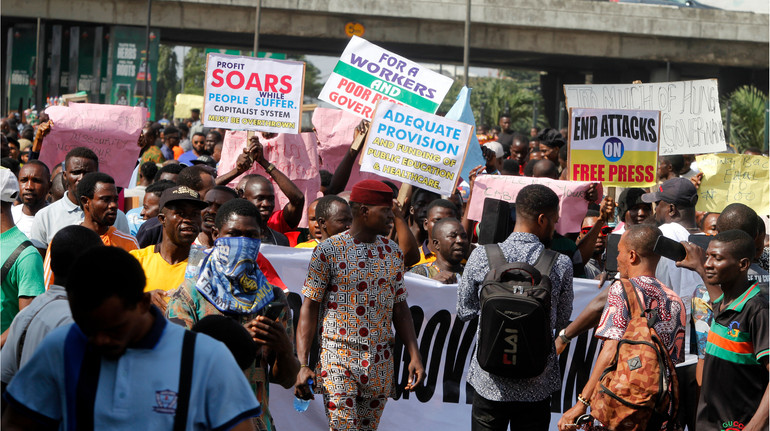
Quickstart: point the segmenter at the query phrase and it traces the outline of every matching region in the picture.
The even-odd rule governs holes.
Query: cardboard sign
[[[360,161],[362,171],[375,173],[379,175],[444,195],[451,195],[455,190],[473,129],[471,125],[422,112],[413,108],[386,101],[380,101],[376,108]]]
[[[473,397],[466,387],[467,374],[475,346],[476,319],[466,322],[457,319],[457,284],[445,285],[425,277],[407,273],[404,277],[404,283],[409,295],[408,302],[415,325],[415,330],[426,373],[426,381],[414,392],[406,392],[402,390],[408,378],[408,355],[399,340],[394,347],[394,377],[396,388],[395,399],[389,399],[379,425],[380,431],[401,431],[406,428],[449,431],[469,429]],[[585,384],[601,347],[598,339],[593,336],[593,330],[574,338],[560,357],[560,368],[563,376],[559,391],[554,392],[549,430],[557,431],[557,422],[563,413],[577,402],[576,397]],[[301,290],[305,280],[312,250],[283,247],[262,244],[260,251],[274,268],[287,287],[289,300],[292,305],[295,328],[299,317],[299,308],[303,298]],[[329,430],[328,421],[325,415],[323,397],[317,395],[305,413],[297,413],[292,407],[293,391],[275,387],[270,400],[271,412],[277,423],[290,423],[292,429],[311,431]],[[597,280],[576,279],[571,289],[574,293],[571,320],[576,319],[579,314],[599,292]],[[404,418],[409,418],[409,424],[405,427]]]
[[[195,108],[201,110],[204,108],[204,97],[199,95],[189,94],[177,94],[175,99],[174,108],[174,118],[179,118],[184,119],[191,118],[191,110]]]
[[[347,46],[320,94],[320,99],[365,119],[371,119],[377,102],[383,100],[411,106],[424,112],[435,113],[453,83],[452,79],[423,67],[412,61],[377,46],[357,36],[353,36]]]
[[[99,171],[112,176],[117,187],[127,187],[141,149],[137,144],[148,112],[145,108],[114,105],[75,103],[68,107],[60,106],[48,107],[46,111],[53,123],[50,133],[45,137],[41,151],[40,160],[51,168],[64,160],[67,153],[75,147],[86,147],[95,152],[99,159]]]
[[[564,85],[567,108],[589,108],[619,110],[659,110],[661,114],[659,155],[710,153],[725,151],[726,144],[719,103],[719,96],[716,78],[703,80],[640,84],[587,85]]]
[[[317,142],[313,133],[303,133],[301,134],[280,134],[269,140],[262,139],[264,158],[275,165],[276,169],[285,174],[302,192],[305,197],[305,201],[302,218],[298,227],[307,227],[307,206],[320,195],[320,177],[318,173],[318,167]],[[218,175],[231,171],[235,166],[237,158],[248,145],[248,131],[227,131],[224,138],[222,152],[222,157],[218,166]],[[254,163],[252,167],[229,183],[228,187],[235,188],[242,177],[249,174],[258,174],[270,179],[273,185],[276,198],[275,211],[282,209],[289,201],[285,195],[278,186],[259,164]]]
[[[570,179],[578,181],[600,182],[605,186],[636,187],[647,187],[655,184],[656,176],[660,115],[658,111],[603,110],[580,108],[573,108],[570,112],[569,145],[568,162]]]
[[[355,128],[361,122],[361,118],[342,110],[317,107],[313,113],[312,122],[315,128],[318,142],[319,169],[325,170],[333,174],[344,157],[353,141]],[[343,190],[351,190],[354,185],[363,180],[370,179],[381,180],[381,177],[374,174],[360,171],[359,163],[354,163],[346,186]],[[398,188],[401,182],[395,182]]]
[[[207,59],[204,112],[201,118],[205,127],[219,127],[227,129],[251,130],[277,133],[299,133],[300,127],[304,85],[304,62],[277,60],[209,53]]]
[[[475,180],[471,199],[468,203],[469,209],[468,219],[480,221],[482,217],[484,202],[485,198],[492,198],[514,203],[519,192],[524,187],[531,184],[541,184],[547,186],[556,193],[560,200],[559,211],[560,217],[555,229],[561,234],[579,232],[588,206],[585,196],[591,182],[566,181],[520,176],[480,175]],[[603,192],[600,186],[597,191],[597,195],[601,197]]]
[[[764,216],[770,214],[770,208],[769,157],[760,156],[733,154],[709,154],[696,157],[698,169],[704,174],[698,193],[699,197],[696,207],[697,211],[720,212],[730,203],[742,203],[754,209],[758,215]]]

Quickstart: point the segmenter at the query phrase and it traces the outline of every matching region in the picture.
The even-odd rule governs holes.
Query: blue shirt
[[[184,327],[169,324],[157,308],[151,307],[155,321],[149,333],[116,360],[102,358],[94,395],[94,429],[127,430],[169,430],[173,428],[176,398],[179,384],[180,362]],[[221,343],[203,334],[197,334],[187,430],[226,429],[260,413],[260,406],[246,379],[228,349]],[[71,330],[76,332],[73,336],[85,338],[76,323],[55,329],[44,339],[28,364],[22,367],[9,386],[5,396],[15,409],[43,423],[53,424],[60,423],[59,429],[67,429],[66,424],[73,424],[74,400],[68,400],[67,393],[75,394],[72,374],[67,375],[66,369],[77,349],[72,343],[65,343]],[[79,385],[90,378],[81,371]]]
[[[145,221],[141,216],[142,207],[138,207],[130,210],[126,212],[126,216],[128,223],[131,235],[136,237],[138,231],[141,226]]]
[[[191,150],[182,154],[178,159],[179,163],[190,166],[194,165],[192,163],[193,160],[197,160],[198,156],[195,154],[193,150]]]

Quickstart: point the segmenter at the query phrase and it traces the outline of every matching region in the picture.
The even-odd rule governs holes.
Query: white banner
[[[725,151],[726,144],[719,103],[718,83],[716,79],[702,80],[654,83],[590,85],[564,85],[567,109],[580,108],[647,110],[661,110],[659,155],[715,153]]]
[[[266,59],[210,53],[207,58],[203,123],[207,127],[219,127],[227,129],[262,131],[276,133],[299,133],[300,127],[304,85],[304,72],[305,66],[303,62]]]
[[[426,380],[421,388],[413,393],[402,393],[407,378],[402,356],[404,347],[398,341],[394,349],[397,399],[388,401],[380,423],[380,430],[403,431],[408,419],[408,429],[465,430],[470,429],[472,396],[466,383],[466,376],[475,343],[476,320],[466,323],[456,319],[457,285],[443,285],[423,277],[407,273],[405,280],[409,294],[408,301],[415,322],[418,326],[417,336],[426,372]],[[571,408],[576,401],[576,396],[583,387],[590,374],[591,367],[598,353],[598,343],[592,332],[575,338],[560,358],[562,377],[562,391],[553,394],[550,430],[555,430],[562,411]],[[293,390],[286,390],[277,385],[271,385],[270,406],[277,428],[281,430],[328,430],[328,425],[321,397],[317,396],[306,412],[298,413],[292,408]],[[302,298],[300,291],[305,278],[312,250],[263,245],[260,252],[269,260],[290,291],[289,298],[296,322]],[[574,287],[575,297],[572,318],[576,317],[598,293],[598,283],[593,280],[575,279]]]

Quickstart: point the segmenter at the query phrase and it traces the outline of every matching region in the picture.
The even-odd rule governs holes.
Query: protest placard
[[[315,128],[318,141],[319,170],[323,169],[333,174],[348,151],[353,140],[356,126],[361,122],[361,118],[339,109],[317,107],[313,112],[312,121]],[[370,179],[381,180],[381,177],[371,173],[361,172],[359,163],[354,163],[344,190],[351,190],[354,185],[363,180]],[[400,187],[400,182],[395,182],[397,187]]]
[[[588,202],[585,198],[588,189],[592,182],[554,180],[546,178],[537,178],[520,176],[481,175],[476,178],[472,192],[471,200],[468,202],[469,210],[468,218],[472,220],[481,220],[485,198],[492,198],[514,203],[517,195],[522,188],[531,184],[542,184],[554,191],[560,200],[559,211],[560,218],[555,229],[561,234],[576,232],[580,231],[581,224],[588,207]],[[601,185],[597,191],[597,196],[601,197],[603,192]]]
[[[699,198],[695,209],[699,211],[720,212],[730,203],[742,203],[754,209],[758,215],[770,215],[770,194],[769,157],[760,156],[733,154],[709,154],[696,157],[698,169],[704,174],[698,192]]]
[[[261,138],[264,158],[292,180],[306,198],[300,227],[307,227],[307,206],[320,195],[320,178],[318,170],[317,142],[314,133],[303,133],[299,134],[279,134],[269,139]],[[235,168],[237,158],[248,145],[248,131],[227,131],[224,138],[221,159],[217,169],[219,175],[229,172]],[[278,186],[259,164],[254,163],[252,167],[229,183],[228,187],[235,188],[242,177],[249,174],[258,174],[270,179],[273,185],[276,199],[275,211],[282,209],[289,201],[285,195]]]
[[[203,124],[207,127],[219,127],[227,129],[254,130],[276,133],[298,133],[300,129],[304,84],[304,62],[255,58],[214,53],[208,53],[207,60]]]
[[[204,97],[199,95],[191,94],[177,94],[175,100],[173,117],[176,118],[186,119],[191,117],[191,110],[196,109],[203,110],[204,102]]]
[[[86,147],[95,152],[99,159],[99,171],[109,174],[119,187],[127,187],[141,149],[137,144],[147,115],[146,108],[114,105],[75,103],[68,107],[60,106],[51,106],[45,111],[53,122],[51,130],[44,140],[39,159],[52,169],[55,165],[62,162],[69,151],[77,147]]]
[[[455,190],[473,129],[471,125],[426,113],[413,108],[386,101],[380,101],[376,108],[360,161],[362,171],[369,172],[444,195],[451,195]]]
[[[376,103],[381,100],[407,105],[426,112],[435,113],[453,83],[452,79],[421,66],[416,63],[373,44],[357,36],[353,36],[347,46],[318,97],[320,99],[365,119],[371,119]]]
[[[567,108],[582,108],[644,110],[659,110],[661,114],[659,155],[710,153],[724,151],[726,147],[725,135],[722,123],[717,82],[716,78],[703,80],[639,84],[583,85],[564,85]]]
[[[599,182],[606,186],[635,187],[644,187],[654,185],[656,181],[656,175],[660,118],[660,111],[605,110],[585,108],[572,108],[570,112],[569,145],[568,163],[571,180]]]

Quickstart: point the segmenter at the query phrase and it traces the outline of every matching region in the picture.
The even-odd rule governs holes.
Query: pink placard
[[[584,197],[592,182],[565,181],[521,176],[479,175],[475,181],[469,206],[468,218],[472,220],[481,220],[485,198],[492,198],[514,203],[519,191],[525,186],[532,184],[541,184],[547,186],[556,193],[560,200],[559,212],[560,218],[556,226],[557,231],[562,234],[580,231],[581,224],[587,210],[588,202]],[[600,198],[603,192],[600,184],[596,193]]]
[[[146,108],[111,105],[78,103],[67,106],[53,106],[45,109],[53,123],[50,133],[45,137],[39,158],[50,168],[63,161],[67,153],[74,148],[82,146],[92,149],[99,158],[99,171],[112,175],[118,187],[127,187],[139,155],[140,149],[137,143],[143,127],[147,112]]]
[[[320,189],[320,177],[318,173],[318,165],[317,142],[314,133],[303,133],[299,134],[279,134],[271,140],[262,139],[264,155],[265,159],[274,164],[276,168],[289,177],[305,196],[305,206],[299,227],[307,227],[307,206],[316,198],[321,196]],[[247,145],[247,131],[232,131],[228,130],[224,138],[221,159],[217,170],[220,175],[229,172],[234,168],[238,156]],[[257,174],[271,178],[259,164],[255,164],[243,174],[234,179],[228,186],[235,188],[242,176],[249,174]],[[275,189],[276,199],[276,209],[282,208],[288,203],[288,199],[281,191],[275,182],[271,180]]]
[[[338,109],[322,108],[315,108],[312,118],[318,140],[319,169],[327,170],[333,174],[353,141],[355,128],[361,122],[361,118],[354,115]],[[355,162],[345,189],[350,191],[357,182],[367,179],[384,180],[384,178],[372,173],[360,172],[358,162]],[[399,187],[401,183],[392,181]]]

